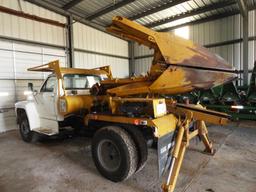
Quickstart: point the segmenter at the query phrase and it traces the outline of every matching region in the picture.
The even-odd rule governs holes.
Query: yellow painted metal
[[[102,114],[88,114],[87,116],[86,114],[84,121],[85,119],[85,124],[88,125],[89,120],[106,121],[106,122],[119,123],[130,124],[134,124],[135,126],[135,122],[137,122],[146,121],[148,126],[152,125],[151,122],[152,121],[147,121],[147,120],[149,119],[145,118],[133,118],[121,116],[108,115]]]
[[[198,136],[199,132],[199,130],[197,129],[195,130],[188,135],[189,140],[190,140],[195,137]]]
[[[72,68],[60,68],[61,73],[64,74],[77,74],[94,75],[105,75],[109,78],[112,78],[112,73],[111,75],[110,67],[108,66],[104,66],[106,67],[92,69],[88,69]]]
[[[167,110],[168,108],[169,113],[173,113],[177,115],[183,115],[189,112],[193,113],[193,117],[195,120],[199,120],[214,124],[219,125],[225,125],[229,123],[229,116],[225,113],[218,112],[211,110],[206,109],[204,108],[200,105],[186,104],[188,105],[182,104],[177,104],[172,100],[167,99],[166,101],[167,105]]]
[[[46,72],[54,72],[57,78],[60,79],[62,78],[62,73],[61,75],[59,60],[56,60],[52,61],[46,64],[37,66],[35,67],[29,68],[26,70],[31,71]]]
[[[141,76],[137,77],[125,78],[121,78],[123,79],[117,78],[107,79],[101,82],[103,84],[113,84],[113,83],[118,85],[122,85],[132,83],[142,82],[147,81],[147,77]]]
[[[112,72],[110,66],[104,66],[100,67],[94,68],[92,70],[96,71],[95,70],[102,72],[106,72],[107,75],[109,79],[113,79]]]
[[[129,20],[125,18],[120,16],[115,16],[112,21],[113,24],[107,30],[110,32],[120,35],[124,38],[131,39],[152,48],[158,49],[161,53],[164,59],[169,62],[175,64],[184,62],[188,57],[192,57],[194,54],[193,50],[196,49],[195,44],[191,41],[180,38],[176,36],[172,33],[165,33],[157,32]]]
[[[118,96],[123,96],[132,95],[144,93],[150,93],[149,87],[151,84],[151,82],[146,81],[142,81],[144,82],[130,83],[125,85],[119,86],[115,88],[111,88],[107,90],[107,93],[111,95]],[[104,81],[103,82],[104,84]]]
[[[219,85],[232,80],[237,77],[234,70],[225,60],[211,53],[206,49],[190,41],[176,36],[172,33],[167,33],[157,32],[120,16],[117,16],[113,18],[111,26],[107,30],[120,36],[125,39],[133,40],[150,48],[154,49],[154,58],[148,75],[143,78],[139,77],[131,80],[127,79],[123,80],[101,82],[105,85],[109,84],[113,86],[106,92],[114,96],[125,96],[145,93],[146,94],[150,93],[163,94],[175,94],[189,92],[196,89],[208,89],[211,87]]]
[[[186,75],[184,70],[180,68],[176,68],[175,70],[169,69],[171,70],[165,70],[162,75],[161,75],[150,85],[149,89],[154,93],[172,94],[181,93],[187,92],[193,90],[193,88],[191,85],[191,81],[187,81],[185,77],[185,75]]]
[[[100,75],[105,75],[109,78],[112,78],[112,74],[111,71],[110,66],[105,66],[97,68],[91,69],[86,69],[72,68],[68,68],[60,67],[59,59],[46,64],[26,69],[29,71],[48,72],[52,72],[57,75],[55,76],[59,79],[62,79],[63,75],[66,74],[81,74]]]
[[[63,82],[63,75],[67,74],[71,74],[100,75],[105,75],[109,78],[112,78],[112,75],[111,70],[109,66],[105,66],[97,68],[91,69],[66,68],[61,68],[60,65],[59,60],[55,60],[46,64],[37,66],[35,67],[29,68],[28,71],[47,72],[51,72],[55,74],[58,80],[58,112],[63,115],[64,115],[64,117],[74,113],[82,109],[87,109],[88,111],[91,107],[95,99],[102,100],[107,96],[97,96],[97,97],[89,95],[67,95],[65,91],[65,88]],[[65,110],[61,110],[60,102],[61,104],[61,102],[65,103]]]
[[[112,24],[107,30],[129,40],[133,40],[150,48],[154,48],[158,53],[162,57],[166,63],[177,64],[193,65],[195,63],[187,63],[189,58],[193,58],[195,56],[203,59],[207,59],[209,55],[207,49],[203,48],[189,40],[184,39],[180,37],[176,36],[172,33],[168,32],[169,33],[157,32],[130,20],[120,16],[115,16],[112,20]],[[220,64],[218,59],[214,55],[210,55],[211,59],[215,59],[211,62],[215,62],[216,68]],[[222,61],[221,67],[231,69],[227,62]]]
[[[66,107],[65,111],[62,111],[60,110],[60,113],[65,116],[71,114],[75,114],[73,113],[77,112],[82,109],[90,109],[93,103],[93,97],[92,97],[88,95],[77,95],[73,96],[73,95],[71,96],[66,96],[60,97],[60,101],[61,100],[65,101],[66,105]],[[59,108],[60,109],[60,105]]]
[[[153,106],[154,116],[155,118],[160,117],[167,114],[167,111],[166,106],[165,99],[153,99]]]
[[[162,184],[162,188],[163,192],[173,192],[175,188],[178,177],[184,157],[185,151],[186,149],[189,145],[190,140],[197,136],[198,136],[202,139],[203,143],[205,146],[205,152],[206,152],[212,155],[214,152],[212,143],[209,139],[208,135],[208,131],[204,121],[198,120],[196,120],[195,125],[195,130],[194,131],[190,133],[189,128],[190,123],[194,120],[194,113],[191,111],[184,111],[183,116],[184,114],[186,115],[184,120],[180,121],[177,123],[179,127],[177,135],[175,139],[175,144],[173,150],[170,152],[172,157],[173,168],[170,171],[166,182]],[[176,113],[177,114],[181,111],[178,109],[180,111]]]
[[[214,153],[213,147],[211,146],[213,146],[212,142],[209,141],[208,131],[206,125],[204,121],[198,121],[196,125],[197,125],[199,131],[199,135],[206,148],[205,147],[205,152],[212,154]]]
[[[161,137],[167,134],[168,133],[172,132],[176,129],[176,125],[178,121],[176,117],[172,114],[170,114],[157,118],[153,119],[145,118],[136,118],[130,117],[120,116],[97,114],[88,114],[87,116],[86,114],[84,121],[87,126],[90,119],[91,120],[104,121],[106,122],[119,123],[137,125],[143,125],[151,127],[154,127],[155,131],[155,137]]]
[[[171,33],[162,33],[154,31],[122,17],[117,16],[113,18],[112,24],[108,30],[127,39],[136,41],[149,47],[154,49],[154,57],[151,68],[147,76],[122,79],[114,79],[109,66],[92,69],[83,69],[61,68],[58,61],[54,61],[44,65],[27,69],[30,71],[39,71],[54,72],[58,78],[59,88],[59,103],[63,100],[66,108],[62,113],[65,116],[74,113],[82,108],[90,109],[95,99],[108,103],[111,114],[99,114],[89,113],[84,118],[85,125],[88,125],[90,120],[102,121],[111,123],[139,125],[144,125],[141,127],[151,127],[154,131],[154,136],[160,138],[177,129],[178,127],[178,133],[175,139],[175,144],[171,154],[175,161],[173,171],[170,172],[170,179],[162,187],[163,191],[173,192],[181,166],[185,151],[188,146],[191,139],[196,136],[201,137],[208,153],[213,153],[212,144],[209,140],[208,133],[205,123],[206,122],[222,125],[229,123],[227,114],[207,110],[198,105],[186,105],[178,104],[169,99],[160,99],[154,96],[160,94],[175,94],[187,92],[197,89],[206,89],[233,80],[236,76],[231,66],[225,61],[214,54],[209,53],[207,50],[192,42],[178,37]],[[80,74],[103,75],[109,76],[107,80],[101,82],[101,85],[105,91],[103,96],[69,96],[65,94],[63,83],[63,74]],[[121,114],[119,110],[121,104],[128,101],[133,102],[151,102],[151,109],[153,112],[150,118],[144,117],[128,117]],[[167,103],[167,113],[160,114],[156,113],[159,101]],[[195,120],[197,129],[190,133],[189,126]],[[143,98],[130,97],[133,95],[139,95]],[[145,98],[145,94],[152,97],[153,98]],[[61,88],[63,88],[63,96],[61,93]],[[59,105],[59,109],[61,112],[61,106]],[[117,98],[118,96],[123,98]]]
[[[108,28],[107,31],[120,35],[124,38],[131,39],[147,46],[151,48],[155,48],[160,50],[162,55],[165,60],[173,64],[177,63],[181,63],[189,57],[194,55],[193,49],[197,48],[194,43],[191,41],[180,38],[171,33],[165,33],[157,32],[129,20],[123,17],[117,16],[112,19],[113,25]]]
[[[185,143],[183,140],[179,147],[178,153],[177,160],[175,163],[174,169],[173,170],[173,174],[171,175],[170,182],[171,180],[170,184],[163,184],[162,186],[163,192],[173,192],[175,188],[178,177],[181,167],[184,157],[185,151],[187,147],[186,141]]]
[[[173,114],[169,114],[152,120],[153,123],[155,128],[157,129],[157,132],[155,134],[156,137],[161,137],[169,133],[174,131],[176,128],[178,120]]]
[[[174,150],[173,151],[173,157],[178,158],[180,148],[184,135],[185,130],[183,126],[180,126],[178,132],[175,142]]]

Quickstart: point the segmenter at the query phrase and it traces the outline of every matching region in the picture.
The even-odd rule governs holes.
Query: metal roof
[[[43,6],[50,9],[62,10],[63,11],[73,15],[82,20],[94,24],[94,26],[105,27],[111,23],[112,17],[118,15],[126,17],[139,23],[159,31],[167,31],[181,26],[198,23],[221,18],[236,14],[240,12],[237,0],[92,0],[25,0],[32,3]],[[256,0],[246,0],[249,9],[256,9]]]

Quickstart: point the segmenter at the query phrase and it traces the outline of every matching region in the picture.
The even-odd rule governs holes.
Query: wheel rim
[[[121,157],[120,152],[118,148],[115,143],[114,144],[111,140],[105,139],[101,141],[100,142],[98,146],[97,155],[100,163],[102,167],[108,171],[112,172],[116,171],[119,167],[121,163]]]
[[[24,120],[21,124],[21,131],[23,134],[24,135],[28,135],[30,131],[29,128],[28,123],[25,121]]]

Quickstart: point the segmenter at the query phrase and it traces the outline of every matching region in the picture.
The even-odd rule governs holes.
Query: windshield
[[[101,81],[99,76],[92,75],[76,74],[65,74],[64,77],[64,85],[65,89],[89,89],[95,84]]]

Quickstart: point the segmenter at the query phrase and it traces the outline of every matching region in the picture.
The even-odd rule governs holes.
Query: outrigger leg
[[[213,145],[211,141],[209,140],[208,131],[204,121],[198,121],[197,123],[199,134],[200,137],[202,141],[205,146],[205,148],[204,152],[210,155],[214,155],[215,154],[215,150],[213,149]]]
[[[162,186],[162,191],[165,192],[173,192],[175,188],[177,180],[183,160],[186,149],[189,145],[189,141],[196,136],[200,136],[206,148],[205,151],[206,152],[210,154],[214,154],[214,150],[213,149],[212,144],[209,140],[208,135],[208,131],[204,122],[205,121],[196,121],[195,124],[196,122],[195,130],[191,132],[189,130],[189,125],[190,121],[187,120],[187,122],[185,125],[181,125],[179,128],[174,147],[172,151],[171,152],[171,163],[166,183],[165,182]]]

